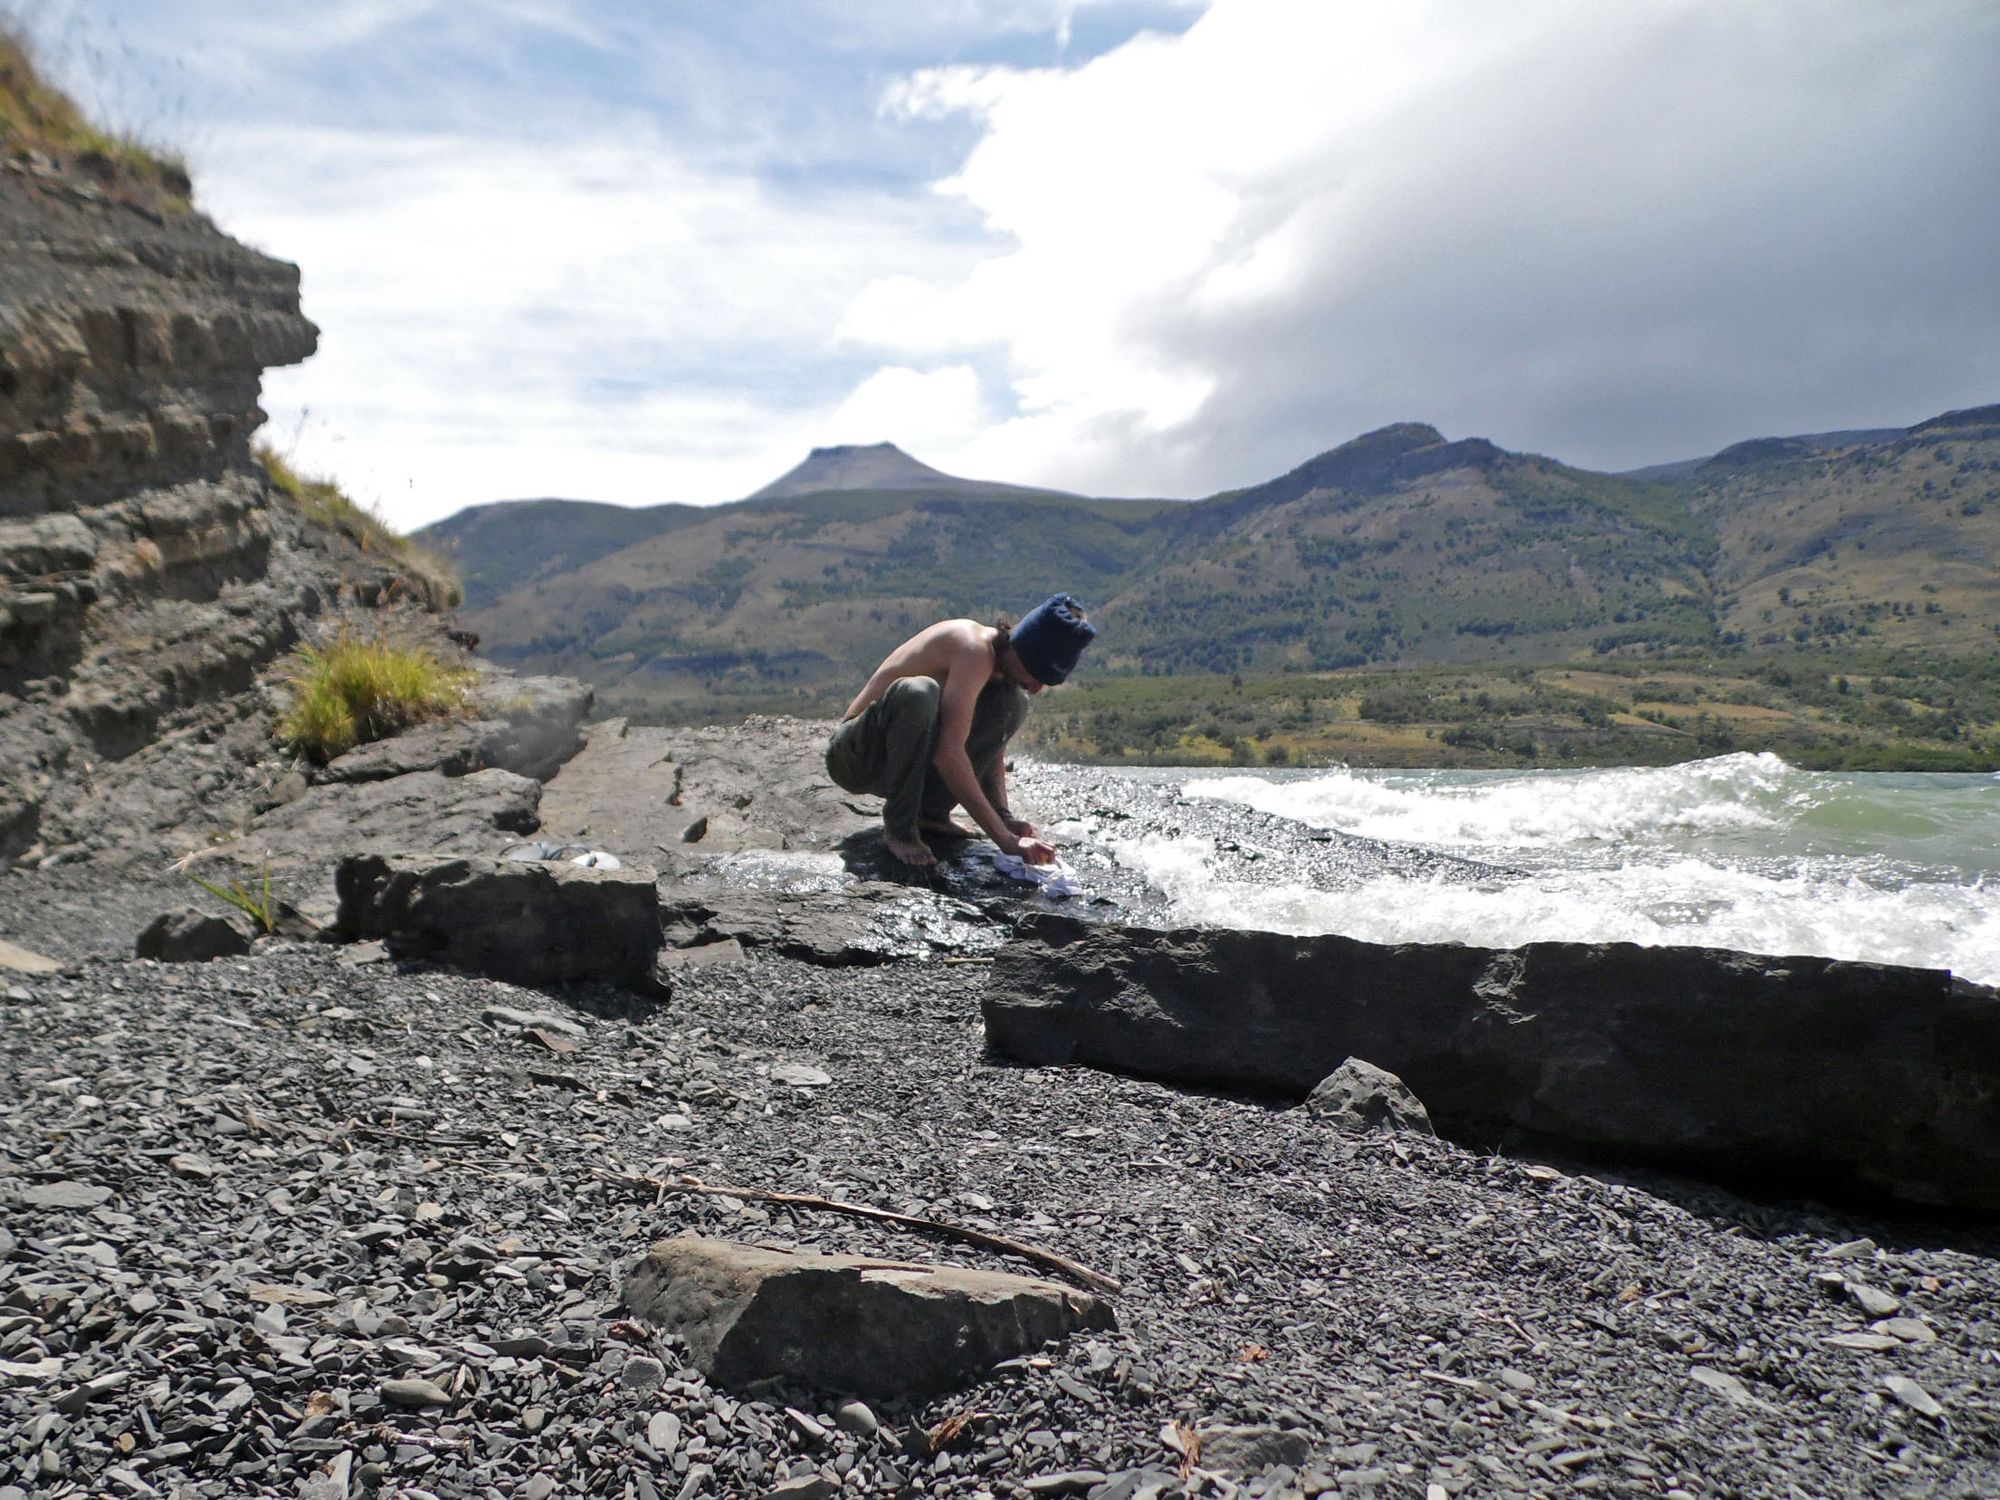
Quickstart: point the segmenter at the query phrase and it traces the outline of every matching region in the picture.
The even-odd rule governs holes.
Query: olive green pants
[[[899,678],[876,703],[835,729],[825,755],[830,779],[847,791],[884,797],[883,820],[890,837],[906,840],[918,839],[920,824],[946,821],[958,801],[931,764],[936,751],[942,688],[932,677]],[[965,748],[980,785],[987,788],[1006,746],[1025,719],[1031,702],[1027,692],[1003,677],[987,684],[977,700]]]

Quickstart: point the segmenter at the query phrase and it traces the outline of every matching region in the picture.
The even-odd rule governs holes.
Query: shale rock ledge
[[[1348,1057],[1365,1057],[1408,1082],[1447,1134],[1525,1136],[1612,1160],[1662,1165],[1778,1192],[1871,1192],[1929,1205],[2000,1211],[2000,993],[1932,970],[1705,949],[1541,943],[1507,951],[1455,945],[1377,945],[1342,937],[1096,926],[1055,915],[1031,915],[996,957],[982,1005],[990,1044],[1001,1053],[1033,1064],[1085,1063],[1158,1079],[1303,1097]]]

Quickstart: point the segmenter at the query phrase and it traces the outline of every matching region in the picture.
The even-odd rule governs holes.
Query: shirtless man
[[[950,817],[954,806],[961,806],[1002,851],[1035,865],[1053,863],[1056,850],[1008,809],[1004,747],[1025,720],[1031,696],[1067,677],[1096,631],[1078,601],[1065,594],[1050,598],[1010,628],[957,618],[932,625],[893,649],[855,697],[828,745],[826,761],[830,777],[847,791],[882,795],[887,848],[911,866],[933,866],[937,860],[923,835],[961,839],[973,835]]]

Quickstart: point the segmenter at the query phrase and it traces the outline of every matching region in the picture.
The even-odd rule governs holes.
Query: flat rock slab
[[[824,748],[833,723],[761,717],[730,727],[660,728],[629,725],[620,718],[589,727],[587,745],[551,780],[541,811],[546,836],[587,841],[625,857],[663,863],[746,849],[834,848],[844,838],[880,825],[878,813],[856,810],[856,800],[833,785],[824,771]]]
[[[925,1395],[947,1390],[984,1370],[1080,1330],[1114,1327],[1112,1308],[1100,1298],[1048,1281],[1002,1273],[937,1267],[852,1256],[778,1251],[692,1235],[658,1242],[625,1280],[627,1308],[685,1340],[696,1366],[718,1384],[733,1386],[776,1376],[866,1396]]]
[[[0,970],[28,974],[49,974],[62,971],[63,964],[59,961],[0,938]]]
[[[1455,945],[1377,945],[1341,937],[1095,926],[1056,915],[1030,915],[995,958],[983,1007],[990,1043],[1002,1053],[1030,1063],[1090,1063],[1159,1079],[1303,1096],[1348,1057],[1364,1057],[1404,1078],[1448,1131],[1514,1132],[1596,1153],[1781,1188],[1884,1192],[1913,1202],[1988,1210],[2000,1207],[2000,993],[1938,971],[1705,949],[1544,943],[1507,951]]]
[[[390,738],[361,745],[330,761],[318,774],[318,780],[329,783],[375,781],[432,770],[447,777],[458,777],[496,765],[488,746],[506,733],[507,726],[497,721],[456,719],[418,725]]]
[[[336,929],[346,939],[381,939],[397,957],[423,958],[529,986],[597,980],[650,991],[660,942],[654,873],[648,869],[602,870],[571,865],[478,858],[368,854],[344,859],[336,877],[340,903]]]
[[[699,953],[702,948],[732,941],[739,949],[765,948],[790,958],[832,966],[867,965],[935,953],[977,955],[992,952],[1005,938],[1005,929],[970,904],[936,892],[880,882],[860,882],[837,891],[771,892],[707,885],[667,889],[661,904],[661,919],[670,951]]]

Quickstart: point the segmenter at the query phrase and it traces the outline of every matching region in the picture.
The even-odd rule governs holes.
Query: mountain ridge
[[[818,706],[876,660],[887,642],[932,618],[1024,609],[1058,586],[1084,597],[1106,627],[1094,664],[1101,673],[1310,672],[1464,662],[1521,663],[1713,650],[1794,653],[1862,643],[1962,653],[1990,648],[2000,595],[2000,407],[1970,407],[1910,426],[1734,443],[1667,480],[1591,471],[1415,422],[1392,423],[1325,450],[1273,479],[1190,502],[1095,499],[946,477],[888,444],[819,450],[773,485],[890,478],[896,485],[776,494],[623,522],[582,506],[523,512],[517,533],[505,506],[439,524],[429,535],[466,573],[471,619],[499,661],[596,681],[610,701],[645,713],[730,699]],[[561,545],[535,543],[536,527],[562,531]],[[587,535],[624,526],[635,536]]]

